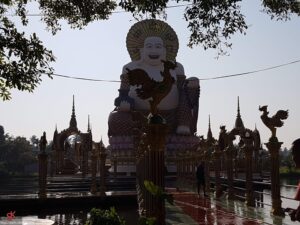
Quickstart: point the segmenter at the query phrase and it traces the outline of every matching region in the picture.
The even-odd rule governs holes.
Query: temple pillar
[[[50,176],[53,177],[55,172],[55,166],[56,168],[55,161],[55,152],[52,151],[51,153],[50,160]]]
[[[87,172],[86,163],[87,159],[86,148],[83,149],[82,162],[82,177],[86,177]]]
[[[147,136],[150,147],[149,151],[147,153],[147,163],[150,167],[147,167],[147,174],[146,179],[152,182],[159,187],[164,191],[165,190],[164,175],[164,164],[165,142],[167,131],[167,124],[151,124],[151,122],[148,126]],[[147,196],[149,197],[145,199],[149,201],[145,203],[146,207],[146,213],[147,217],[155,217],[157,220],[157,224],[165,225],[165,202],[157,196],[152,195],[151,193],[147,192]]]
[[[233,159],[232,161],[233,154],[233,150],[234,150],[232,145],[230,144],[226,149],[225,151],[226,155],[227,174],[227,178],[228,192],[228,199],[234,199],[234,195],[233,180]]]
[[[219,198],[221,196],[222,192],[221,182],[220,178],[220,174],[221,164],[220,166],[221,156],[222,152],[221,151],[219,148],[219,146],[215,146],[215,148],[213,154],[214,162],[215,166],[215,194],[216,198]]]
[[[234,172],[234,176],[237,180],[239,171],[238,166],[238,160],[237,155],[235,158],[234,156],[233,163]]]
[[[106,194],[105,195],[106,187],[105,181],[106,175],[105,167],[106,157],[107,155],[105,151],[106,150],[104,146],[100,144],[99,143],[100,153],[99,151],[100,155],[99,154],[100,158],[100,186],[99,190],[100,192],[100,196],[105,196]]]
[[[117,176],[117,164],[118,166],[117,155],[115,154],[114,153],[112,162],[113,164],[113,175],[115,179]]]
[[[92,149],[91,160],[91,188],[90,190],[92,194],[96,194],[97,192],[97,182],[96,178],[97,172],[97,157],[96,150],[98,153],[99,149],[98,149],[99,147],[97,142],[96,145],[96,149]]]
[[[47,159],[48,157],[46,153],[41,152],[38,156],[39,164],[39,198],[46,198],[47,194],[46,192],[47,176]]]
[[[244,147],[242,148],[245,153],[246,169],[245,167],[246,177],[246,202],[247,206],[255,206],[254,194],[253,191],[253,169],[252,165],[253,159],[253,139],[251,138],[243,138],[243,140],[245,143]]]
[[[210,152],[209,148],[206,148],[205,152],[204,150],[204,157],[205,163],[204,162],[205,169],[204,167],[205,177],[205,187],[206,193],[209,193],[210,191]]]
[[[45,150],[46,150],[47,141],[46,138],[46,133],[44,132],[40,139],[39,148],[40,146],[40,152],[38,156],[39,168],[39,192],[38,194],[39,198],[46,198],[47,196],[46,188],[47,184],[47,159],[48,157]]]
[[[278,142],[277,137],[269,138],[269,142],[265,144],[268,149],[270,153],[271,161],[271,188],[272,204],[272,208],[271,212],[272,214],[284,217],[286,215],[285,214],[281,206],[282,200],[281,202],[280,187],[279,166],[280,162],[279,161],[279,151],[282,144],[282,142]]]

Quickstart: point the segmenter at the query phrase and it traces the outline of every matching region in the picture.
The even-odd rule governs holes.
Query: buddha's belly
[[[172,88],[168,95],[162,100],[158,106],[158,109],[161,110],[169,110],[177,108],[179,100],[179,96],[178,91],[176,84],[173,84]],[[150,110],[150,106],[149,102],[150,98],[145,100],[141,99],[136,95],[136,90],[135,92],[136,87],[131,87],[129,92],[129,96],[133,98],[135,102],[135,104],[134,108],[137,110]]]

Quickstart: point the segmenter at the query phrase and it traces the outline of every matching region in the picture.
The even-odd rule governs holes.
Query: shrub
[[[125,225],[125,220],[121,219],[114,208],[113,207],[108,210],[104,210],[93,208],[90,212],[90,218],[87,222],[86,225]]]

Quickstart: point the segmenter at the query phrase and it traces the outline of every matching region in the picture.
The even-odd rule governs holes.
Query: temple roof
[[[237,117],[235,123],[235,127],[233,128],[240,130],[241,130],[245,129],[240,113],[240,108],[239,99],[239,95],[238,97],[238,104],[237,113]]]
[[[72,113],[70,121],[70,126],[68,127],[72,128],[76,128],[77,130],[77,124],[75,112],[75,107],[74,94],[73,96],[73,102],[72,109]]]
[[[210,116],[209,114],[209,124],[207,136],[207,141],[212,141],[213,139],[213,137],[211,129]]]

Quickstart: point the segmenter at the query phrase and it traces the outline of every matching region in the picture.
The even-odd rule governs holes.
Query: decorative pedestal
[[[234,199],[233,179],[233,146],[228,146],[225,151],[226,155],[227,174],[228,194],[228,199]]]
[[[221,158],[221,152],[218,146],[216,146],[214,152],[213,151],[213,156],[215,163],[215,194],[216,198],[219,198],[222,194],[222,190],[220,178],[220,174]]]
[[[92,166],[91,164],[92,169],[91,180],[91,190],[90,190],[92,194],[96,194],[97,192],[97,182],[96,178],[97,170],[97,156],[95,151],[93,148],[91,159]]]
[[[106,172],[105,166],[106,158],[107,154],[105,152],[105,148],[101,147],[100,148],[100,189],[99,187],[100,196],[105,196],[106,186],[105,182]]]
[[[282,142],[278,142],[277,138],[275,137],[269,139],[269,142],[265,144],[267,147],[270,153],[271,159],[271,188],[272,204],[272,208],[271,213],[275,215],[284,217],[286,215],[285,214],[281,206],[282,200],[281,202],[280,191],[279,168],[279,151],[282,144]]]
[[[137,172],[137,192],[138,198],[139,212],[140,216],[144,216],[149,218],[154,217],[156,218],[156,224],[165,225],[165,204],[164,199],[162,199],[158,196],[154,195],[147,190],[144,185],[145,180],[152,182],[157,186],[164,191],[165,187],[164,178],[165,180],[165,162],[164,158],[165,150],[165,140],[167,132],[167,126],[164,122],[156,121],[152,119],[149,124],[146,125],[146,133],[139,135],[139,144],[135,147],[137,148],[136,152],[137,160],[136,168]]]
[[[38,194],[39,198],[46,198],[47,196],[46,188],[47,182],[47,159],[48,157],[46,153],[44,152],[40,152],[38,156],[39,164],[39,192]]]
[[[246,202],[247,206],[255,206],[255,202],[253,192],[253,170],[252,166],[253,156],[253,148],[249,142],[251,142],[251,140],[246,140],[245,143],[245,147],[244,145],[243,149],[245,153],[246,167]]]

